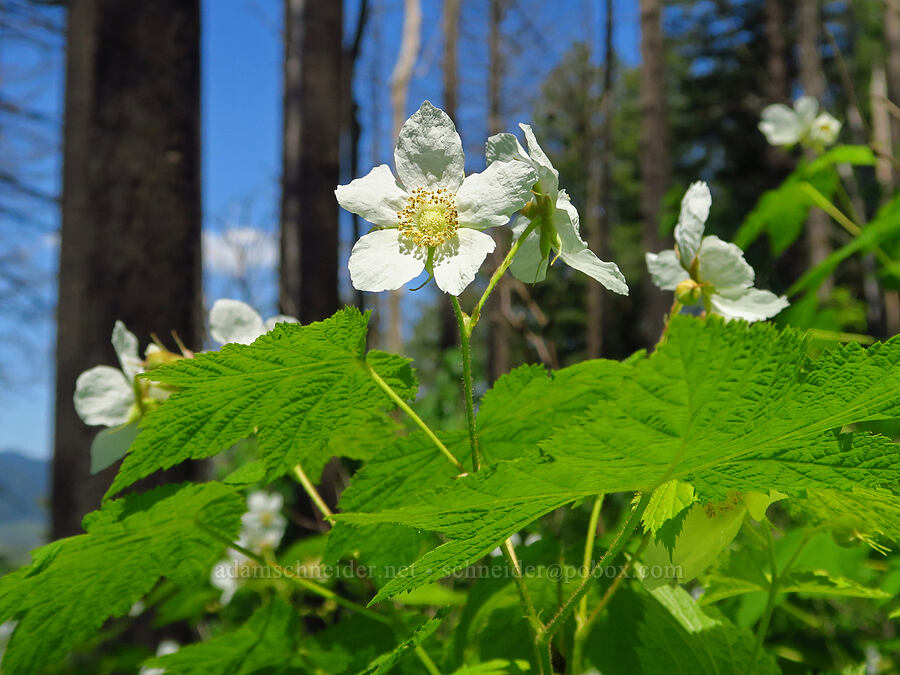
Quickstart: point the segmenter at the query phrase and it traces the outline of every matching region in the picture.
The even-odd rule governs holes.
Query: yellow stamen
[[[418,245],[432,247],[443,243],[455,235],[458,229],[457,214],[454,195],[443,188],[430,190],[421,187],[414,190],[408,198],[406,206],[397,213],[400,233],[408,236]]]

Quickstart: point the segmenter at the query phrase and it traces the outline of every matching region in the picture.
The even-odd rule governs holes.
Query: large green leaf
[[[451,540],[424,556],[380,591],[376,601],[450,574],[491,550],[498,542],[549,511],[574,500],[604,492],[653,490],[673,478],[691,483],[702,500],[723,500],[733,491],[781,492],[797,496],[814,487],[844,490],[893,484],[900,479],[900,448],[885,437],[866,433],[837,433],[848,424],[900,415],[900,338],[865,350],[854,344],[810,360],[806,355],[806,340],[794,330],[780,332],[768,325],[675,317],[667,341],[651,357],[627,366],[602,361],[579,365],[579,369],[603,377],[590,394],[594,404],[574,422],[568,419],[540,446],[542,451],[528,453],[531,443],[522,443],[523,458],[499,462],[475,475],[455,479],[450,487],[417,495],[416,504],[370,513],[344,513],[337,518],[357,524],[392,523],[442,532]],[[554,387],[541,388],[541,404],[549,410],[555,409]],[[514,394],[504,405],[513,411],[527,400]],[[509,420],[504,434],[515,440],[518,426]],[[551,382],[567,382],[567,370],[557,373]],[[535,423],[533,417],[524,420],[526,438]]]
[[[143,419],[139,434],[107,495],[113,495],[144,476],[186,460],[204,458],[215,454],[257,430],[259,450],[269,479],[288,472],[299,461],[314,481],[331,455],[333,439],[343,439],[338,448],[355,445],[342,441],[354,438],[360,428],[387,429],[385,443],[391,440],[390,426],[385,428],[381,412],[391,404],[369,375],[366,367],[372,367],[403,399],[415,396],[416,381],[407,359],[380,352],[364,352],[368,316],[348,307],[327,320],[304,326],[282,323],[250,345],[227,344],[218,352],[208,352],[153,371],[153,380],[177,387],[179,391]]]
[[[32,564],[0,579],[0,624],[9,619],[17,619],[18,623],[3,660],[2,669],[5,675],[36,674],[97,632],[107,618],[122,616],[164,576],[186,585],[208,578],[209,571],[221,555],[223,545],[195,524],[197,519],[231,536],[236,536],[245,506],[242,498],[226,486],[214,482],[202,485],[166,486],[147,493],[107,502],[101,510],[88,515],[84,520],[86,534],[57,541],[34,552]]]

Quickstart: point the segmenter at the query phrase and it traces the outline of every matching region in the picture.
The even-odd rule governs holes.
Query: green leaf
[[[509,661],[504,659],[493,659],[486,662],[465,666],[453,671],[452,675],[507,675],[530,672],[530,663],[526,661],[522,660]]]
[[[798,510],[806,513],[814,523],[825,525],[848,534],[859,541],[867,543],[878,549],[874,539],[883,535],[900,545],[900,496],[886,489],[870,489],[856,488],[851,491],[842,491],[827,489],[810,489],[807,494],[807,498],[792,502],[793,506]]]
[[[813,203],[801,187],[802,183],[809,183],[827,198],[831,198],[839,184],[839,178],[834,166],[843,163],[862,166],[875,165],[876,159],[871,149],[866,146],[837,146],[808,164],[802,162],[780,186],[763,194],[736,233],[734,241],[738,246],[745,249],[763,233],[768,234],[773,254],[781,253],[796,240],[802,231]]]
[[[833,577],[823,570],[790,570],[787,574],[781,576],[776,590],[778,594],[799,593],[818,596],[839,597],[851,597],[873,599],[886,599],[894,596],[880,589],[869,587],[853,580],[841,577]],[[714,575],[707,580],[707,587],[700,601],[705,605],[750,592],[763,591],[768,592],[770,579],[768,574],[761,580],[755,577],[737,578]]]
[[[358,675],[384,675],[392,670],[395,665],[412,650],[416,648],[434,633],[450,612],[449,608],[445,608],[438,611],[436,615],[417,628],[411,636],[402,642],[389,653],[381,655],[370,663],[368,667],[361,671]]]
[[[644,531],[656,533],[667,521],[675,517],[694,503],[695,499],[693,486],[678,480],[670,480],[657,487],[653,492],[647,507],[642,517]]]
[[[112,465],[120,459],[125,456],[138,434],[138,425],[136,421],[122,426],[102,430],[95,437],[90,448],[91,461],[90,474],[96,474]]]
[[[379,352],[364,353],[368,317],[349,307],[324,321],[304,326],[282,323],[250,345],[227,344],[218,352],[207,352],[152,371],[153,380],[177,387],[179,391],[146,416],[141,424],[141,431],[107,495],[114,495],[138,479],[188,459],[201,459],[215,454],[257,430],[259,451],[269,480],[286,473],[300,462],[314,481],[331,455],[331,439],[347,439],[355,429],[383,428],[382,411],[390,407],[389,400],[368,375],[367,363],[403,398],[413,398],[417,386],[407,359]]]
[[[148,668],[165,668],[169,672],[184,675],[245,675],[262,672],[270,673],[297,672],[294,662],[296,650],[295,638],[298,634],[298,616],[292,607],[276,596],[254,613],[246,623],[235,631],[219,635],[206,642],[184,646],[175,653],[150,659],[143,664]]]
[[[0,623],[12,618],[19,621],[3,660],[4,675],[37,673],[97,632],[107,618],[125,615],[134,603],[152,589],[162,576],[185,585],[207,579],[210,570],[222,553],[223,545],[196,525],[195,518],[230,536],[236,536],[245,506],[242,498],[225,485],[208,483],[203,485],[165,486],[144,494],[132,495],[106,503],[101,510],[88,515],[84,520],[85,534],[58,541],[36,552],[34,563],[0,579]]]
[[[721,675],[725,673],[753,673],[757,675],[780,673],[771,655],[762,651],[753,659],[754,637],[748,630],[736,626],[714,608],[701,606],[683,589],[677,586],[660,588],[650,592],[639,592],[626,588],[621,589],[610,604],[608,614],[597,623],[588,641],[586,652],[589,663],[602,672],[653,675],[664,673],[672,675]]]
[[[512,449],[522,426],[521,460],[501,461],[475,475],[456,478],[449,487],[417,495],[415,504],[375,512],[338,514],[337,519],[358,524],[391,523],[442,532],[451,540],[425,555],[382,589],[376,601],[452,573],[491,550],[504,539],[547,512],[578,499],[606,492],[649,491],[674,478],[691,483],[701,499],[720,501],[734,491],[780,492],[798,496],[813,488],[875,487],[900,481],[900,448],[885,437],[867,433],[837,433],[848,424],[900,416],[900,338],[867,350],[852,344],[810,361],[806,355],[806,340],[794,330],[780,332],[766,324],[723,323],[678,316],[672,320],[668,340],[652,356],[629,367],[603,361],[580,363],[574,372],[594,374],[595,383],[585,398],[593,404],[585,414],[566,420],[540,445],[542,453],[531,452],[531,437],[538,436],[532,417],[512,419],[536,391],[545,407],[553,410],[556,401],[553,383],[569,384],[569,368],[554,375],[549,385],[532,378],[526,386],[536,388],[529,397],[508,401],[509,419],[503,432]]]

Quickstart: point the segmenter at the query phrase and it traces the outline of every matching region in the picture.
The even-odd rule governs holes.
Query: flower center
[[[454,195],[443,188],[432,190],[419,187],[415,189],[408,198],[406,206],[398,212],[399,228],[401,233],[410,237],[418,245],[432,247],[443,243],[456,234],[458,226]]]

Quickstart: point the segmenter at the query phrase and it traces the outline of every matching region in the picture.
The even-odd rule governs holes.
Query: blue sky
[[[206,244],[221,245],[223,232],[258,233],[267,238],[257,268],[243,286],[228,274],[228,257],[206,273],[206,302],[222,296],[245,297],[265,314],[275,311],[275,272],[270,263],[278,215],[278,179],[280,174],[282,17],[281,0],[203,0],[203,198]],[[564,51],[575,41],[592,41],[598,50],[604,34],[602,3],[567,0],[550,3],[520,1],[508,14],[503,26],[510,54],[508,81],[502,102],[509,126],[529,119],[530,97]],[[13,448],[35,457],[48,457],[51,451],[53,325],[49,315],[20,326],[0,325],[0,361],[13,374],[0,393],[0,449]],[[398,46],[403,0],[371,0],[371,21],[354,87],[361,104],[363,131],[360,156],[362,172],[377,163],[389,162],[394,141],[390,132],[387,83]],[[484,168],[480,153],[486,130],[487,0],[465,0],[461,28],[459,125],[472,171]],[[63,91],[63,56],[61,50],[47,50],[36,56],[33,51],[13,43],[0,47],[0,66],[5,74],[12,68],[22,78],[4,81],[8,95],[27,93],[31,103],[52,118],[60,118]],[[441,103],[441,33],[439,0],[424,0],[422,45],[409,94],[407,110],[411,113],[424,98]],[[44,283],[48,303],[52,298],[58,216],[51,207],[38,210],[41,228],[4,227],[29,254]],[[614,39],[620,58],[630,65],[639,62],[637,2],[615,0],[616,24]],[[32,165],[48,191],[58,191],[59,174],[58,137],[49,125],[46,153]],[[346,0],[345,21],[349,31],[354,24],[359,0]],[[433,296],[423,292],[407,303],[409,316],[416,314],[416,303],[432,302]],[[342,223],[342,248],[345,256],[351,246],[348,217]],[[24,332],[28,340],[21,346],[6,338],[10,331]],[[0,151],[16,140],[0,138]],[[349,293],[349,279],[345,279],[341,291]]]

